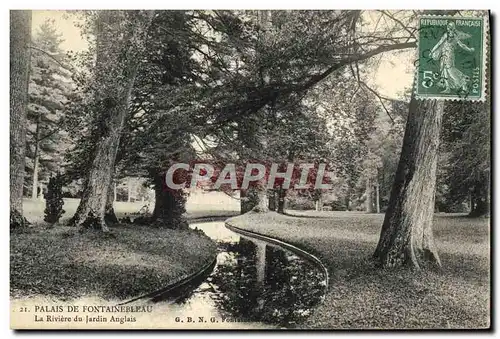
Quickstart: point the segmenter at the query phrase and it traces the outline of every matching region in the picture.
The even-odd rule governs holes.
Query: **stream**
[[[217,242],[218,248],[217,262],[211,274],[195,286],[191,286],[173,301],[169,301],[182,322],[200,321],[208,323],[213,322],[224,322],[230,327],[259,328],[293,328],[301,324],[310,314],[314,306],[321,301],[325,293],[326,279],[323,271],[316,265],[290,251],[269,243],[244,236],[227,229],[223,222],[204,222],[189,224],[192,229],[200,229],[208,236]]]

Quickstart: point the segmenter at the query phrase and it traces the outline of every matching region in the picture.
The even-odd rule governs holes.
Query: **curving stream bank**
[[[189,322],[189,318],[196,320],[203,316],[204,322],[224,322],[238,327],[240,323],[244,328],[281,327],[293,328],[307,318],[313,307],[321,301],[326,291],[327,275],[322,267],[313,261],[269,242],[234,232],[225,227],[224,222],[191,223],[190,228],[200,229],[217,242],[219,251],[215,265],[207,268],[206,273],[199,276],[191,283],[175,290],[174,293],[168,293],[151,298],[158,303],[168,303],[180,320]]]

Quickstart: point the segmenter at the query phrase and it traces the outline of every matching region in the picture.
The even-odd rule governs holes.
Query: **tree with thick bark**
[[[92,137],[95,145],[81,200],[74,218],[77,227],[92,228],[104,231],[109,231],[104,219],[108,192],[113,173],[117,151],[129,105],[130,97],[141,60],[145,41],[154,11],[108,11],[104,10],[98,12],[96,23],[96,57],[94,89],[95,128]]]
[[[395,178],[379,241],[374,255],[375,259],[384,267],[396,267],[407,266],[418,269],[431,266],[442,266],[435,246],[432,228],[434,209],[437,161],[444,104],[442,100],[431,100],[419,101],[413,96],[410,103],[409,112],[400,159]]]
[[[115,197],[115,187],[116,183],[112,180],[110,181],[110,185],[108,188],[107,196],[105,208],[104,221],[108,224],[110,225],[117,224],[119,221],[115,213],[114,207]]]
[[[151,223],[159,227],[164,227],[172,229],[188,229],[188,223],[184,216],[185,211],[186,194],[181,190],[173,190],[168,188],[165,183],[165,174],[159,171],[155,171],[151,174],[154,175],[155,203],[154,209],[151,218]]]
[[[28,91],[30,60],[31,24],[31,11],[19,10],[11,10],[10,13],[10,228],[12,229],[25,227],[26,221],[23,216],[23,188],[25,168],[26,120],[28,97]]]

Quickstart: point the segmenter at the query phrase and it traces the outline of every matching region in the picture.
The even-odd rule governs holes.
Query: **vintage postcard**
[[[491,193],[491,36],[489,11],[437,10],[67,10],[10,10],[10,327],[15,330],[81,329],[284,330],[491,329],[490,197]]]

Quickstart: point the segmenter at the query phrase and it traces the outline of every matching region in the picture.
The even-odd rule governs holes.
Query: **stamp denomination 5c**
[[[485,97],[486,76],[485,72],[487,52],[487,21],[485,17],[458,17],[436,16],[424,16],[419,19],[418,62],[416,92],[417,98],[424,99],[438,99],[483,101]]]

